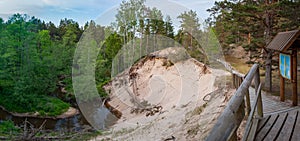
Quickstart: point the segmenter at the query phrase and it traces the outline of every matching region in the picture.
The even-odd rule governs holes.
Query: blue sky
[[[116,12],[118,6],[122,0],[0,0],[0,16],[7,21],[8,17],[15,13],[27,14],[41,19],[47,22],[51,21],[58,25],[60,19],[67,18],[79,22],[80,25],[82,25],[88,21],[92,20],[101,21],[106,21],[102,24],[110,24],[114,19],[114,15]],[[148,0],[146,4],[151,7],[159,7],[163,12],[165,14],[171,15],[172,20],[175,20],[176,20],[176,16],[182,12],[191,9],[197,11],[199,18],[203,20],[207,18],[210,15],[205,10],[213,6],[215,0]],[[175,25],[177,22],[175,21]]]

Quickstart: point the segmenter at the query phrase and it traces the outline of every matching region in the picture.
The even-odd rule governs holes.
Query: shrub
[[[66,103],[61,100],[57,98],[44,95],[30,95],[4,94],[0,94],[0,105],[2,105],[7,110],[12,112],[25,113],[32,113],[39,112],[40,115],[44,116],[54,116],[59,115],[63,113],[69,109],[70,104]]]
[[[18,133],[20,132],[20,128],[17,128],[11,120],[7,120],[9,121],[0,121],[0,135],[3,135],[1,134],[6,135],[11,134]]]

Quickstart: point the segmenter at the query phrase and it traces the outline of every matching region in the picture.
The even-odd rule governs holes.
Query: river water
[[[43,123],[46,119],[46,123],[44,125],[44,129],[48,129],[58,131],[79,131],[91,125],[96,129],[104,130],[115,124],[117,122],[118,118],[114,115],[104,106],[98,106],[96,107],[90,107],[90,110],[91,114],[83,116],[83,114],[82,113],[66,118],[54,118],[32,117],[21,117],[15,116],[8,112],[0,108],[0,121],[3,120],[11,120],[17,125],[24,125],[24,121],[27,119],[28,122],[31,123],[34,128],[39,128]]]

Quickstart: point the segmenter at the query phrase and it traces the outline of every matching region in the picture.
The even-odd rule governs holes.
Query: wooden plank
[[[296,119],[297,114],[297,110],[294,110],[287,113],[289,114],[285,123],[282,129],[282,133],[281,131],[276,140],[277,141],[288,141],[292,135],[293,127],[296,121],[295,119]]]
[[[269,120],[271,116],[270,115],[268,116],[263,119],[259,121],[259,124],[257,132],[261,132],[259,131],[262,130],[262,128],[266,125]]]
[[[300,127],[300,123],[299,110],[297,112],[297,117],[296,115],[297,119],[295,119],[296,123],[295,121],[293,133],[291,140],[292,141],[299,141],[300,139],[300,133],[299,135]]]
[[[256,118],[254,119],[253,120],[253,121],[251,129],[247,139],[247,141],[253,141],[255,137],[255,133],[256,133],[259,121],[260,120]]]
[[[267,95],[263,92],[262,94],[263,104],[263,111],[265,115],[272,114],[274,112],[280,111],[284,110],[289,109],[291,108],[289,104],[283,103],[278,100],[279,101],[274,100],[271,96]],[[249,89],[250,93],[250,99],[252,105],[254,102],[255,96],[256,98],[255,93],[253,88],[251,88]]]
[[[284,114],[279,114],[279,117],[273,127],[270,131],[265,137],[264,140],[271,141],[275,140],[278,136],[281,131],[282,128],[286,121],[288,114],[289,113],[282,113]]]
[[[259,141],[263,140],[270,131],[276,122],[279,116],[280,115],[272,115],[271,117],[265,126],[263,127],[262,128],[258,133],[255,140]]]

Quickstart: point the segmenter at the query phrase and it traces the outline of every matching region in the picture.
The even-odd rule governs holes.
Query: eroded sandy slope
[[[142,59],[126,71],[114,78],[111,84],[106,86],[106,90],[110,92],[110,105],[122,112],[122,117],[113,127],[102,136],[95,138],[95,140],[109,139],[114,140],[164,140],[170,138],[176,138],[176,140],[204,140],[222,110],[233,90],[228,87],[226,83],[229,73],[218,69],[212,69],[194,59],[190,58],[179,48],[169,48],[151,55]]]

